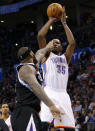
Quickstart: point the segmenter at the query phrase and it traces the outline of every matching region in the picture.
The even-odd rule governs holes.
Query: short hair
[[[17,55],[20,61],[26,59],[28,57],[29,57],[31,49],[28,47],[21,47],[18,51]]]

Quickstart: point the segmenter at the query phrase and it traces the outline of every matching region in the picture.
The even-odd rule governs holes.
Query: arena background
[[[48,19],[46,12],[47,8],[50,3],[56,2],[62,4],[66,9],[67,19],[67,23],[72,31],[75,37],[76,43],[76,48],[72,58],[69,70],[69,76],[68,89],[67,89],[72,101],[72,106],[74,113],[76,121],[76,128],[80,128],[83,131],[88,130],[88,127],[91,128],[91,124],[95,125],[95,120],[92,120],[91,115],[95,116],[95,0],[0,0],[0,104],[5,102],[9,103],[11,111],[12,113],[15,103],[15,90],[16,76],[16,72],[15,68],[18,63],[18,60],[16,56],[17,51],[19,47],[24,46],[28,46],[32,48],[35,53],[38,49],[37,38],[37,33],[38,31]],[[55,37],[60,39],[65,50],[67,46],[67,41],[64,30],[60,21],[52,25],[47,36],[47,41]]]

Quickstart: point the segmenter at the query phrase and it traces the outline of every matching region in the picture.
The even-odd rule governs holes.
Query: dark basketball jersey
[[[29,106],[38,112],[40,111],[40,101],[35,95],[33,92],[31,87],[28,87],[30,86],[19,78],[19,74],[17,77],[16,92],[16,98],[17,102],[16,103],[16,107],[21,106]],[[24,65],[29,65],[33,66],[36,70],[37,72],[36,77],[39,83],[41,84],[42,83],[42,79],[40,74],[38,70],[34,64],[32,63],[26,63],[22,64],[19,64],[17,67],[17,72],[18,72],[20,68]]]

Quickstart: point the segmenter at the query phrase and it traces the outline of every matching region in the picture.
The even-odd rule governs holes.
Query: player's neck
[[[2,114],[2,119],[7,120],[9,116],[9,114]]]
[[[54,54],[60,56],[60,52],[58,53],[54,53],[53,51]]]
[[[59,56],[60,56],[60,53],[56,54]]]

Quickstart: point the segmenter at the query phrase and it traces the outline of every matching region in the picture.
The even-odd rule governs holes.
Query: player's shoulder
[[[25,76],[28,72],[29,74],[35,72],[36,70],[34,66],[29,64],[28,64],[21,66],[21,67],[19,71],[19,74],[24,74]]]
[[[63,57],[66,58],[66,53],[64,53],[60,55]]]

